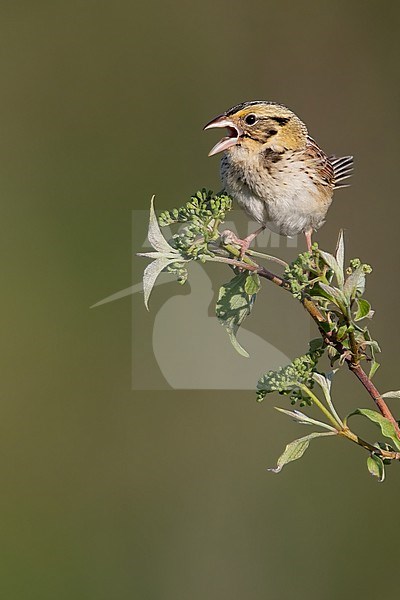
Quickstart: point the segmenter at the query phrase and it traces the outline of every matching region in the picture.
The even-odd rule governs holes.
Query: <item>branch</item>
[[[273,273],[264,267],[258,265],[246,257],[240,257],[240,251],[234,246],[228,245],[223,247],[213,248],[213,252],[217,252],[223,255],[219,261],[216,256],[213,260],[224,262],[257,273],[259,276],[267,279],[276,285],[290,292],[290,287],[287,281],[280,276]],[[350,371],[354,373],[357,378],[368,392],[381,414],[393,424],[397,436],[400,441],[400,428],[398,423],[379,392],[359,363],[357,354],[352,353],[352,356],[346,357],[345,361]],[[300,301],[305,309],[310,315],[315,322],[326,344],[333,346],[340,354],[344,354],[344,349],[341,343],[336,340],[323,329],[322,324],[327,322],[324,316],[308,295],[303,294]],[[238,256],[239,260],[231,259],[227,257],[230,255]]]
[[[301,253],[290,265],[279,259],[251,250],[246,253],[240,252],[236,246],[221,243],[218,228],[231,208],[232,200],[223,193],[216,196],[204,189],[195,194],[183,207],[162,213],[157,220],[152,199],[151,205],[148,238],[154,251],[142,255],[155,260],[146,267],[143,278],[144,296],[146,306],[158,274],[166,269],[175,275],[179,283],[184,283],[188,275],[186,264],[193,260],[223,262],[235,268],[235,278],[220,288],[216,311],[218,319],[225,327],[233,344],[240,353],[245,353],[236,340],[236,332],[251,309],[260,286],[259,278],[245,273],[255,273],[291,293],[294,298],[298,299],[317,325],[321,339],[311,341],[309,352],[276,371],[270,371],[261,377],[257,385],[257,400],[261,401],[267,393],[274,391],[290,395],[293,403],[301,399],[300,407],[309,402],[305,393],[331,424],[313,419],[297,410],[291,411],[277,408],[301,423],[318,425],[330,432],[315,432],[289,443],[279,458],[275,472],[279,472],[285,464],[301,457],[313,438],[329,435],[340,435],[370,452],[366,465],[370,473],[383,482],[385,474],[384,465],[393,460],[400,461],[400,427],[382,397],[370,379],[379,366],[375,359],[375,352],[380,350],[376,341],[372,339],[367,327],[360,327],[357,322],[374,314],[369,303],[363,296],[366,274],[371,273],[371,267],[356,258],[350,260],[349,267],[344,271],[344,233],[340,232],[335,255],[319,250],[316,245],[308,252]],[[359,413],[380,426],[382,434],[394,443],[396,451],[386,443],[370,444],[351,431],[347,425],[347,418],[342,421],[336,412],[330,392],[332,377],[316,372],[317,363],[327,346],[332,361],[340,357],[340,364],[345,363],[366,389],[379,410],[358,409],[348,416]],[[283,277],[254,262],[254,257],[276,262],[285,268]],[[187,224],[168,242],[161,233],[160,225]],[[361,358],[368,358],[366,349],[369,345],[372,358],[370,374],[365,373],[360,364]],[[321,401],[311,390],[315,381],[322,389],[326,402]]]

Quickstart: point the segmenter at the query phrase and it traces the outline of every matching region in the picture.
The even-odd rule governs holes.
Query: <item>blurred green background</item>
[[[140,294],[90,310],[91,304],[139,280],[132,272],[132,210],[147,210],[151,194],[156,193],[160,209],[177,205],[200,186],[219,187],[217,161],[206,156],[217,135],[201,133],[203,123],[238,101],[267,98],[287,104],[306,122],[311,133],[326,151],[356,155],[356,173],[352,188],[339,194],[317,239],[326,249],[333,248],[339,227],[346,227],[349,253],[373,264],[367,296],[376,310],[374,333],[383,348],[382,367],[375,379],[382,390],[399,389],[398,324],[394,317],[398,299],[398,227],[400,208],[397,196],[399,113],[399,9],[394,3],[356,2],[182,1],[37,1],[0,4],[1,137],[0,142],[2,281],[2,405],[0,422],[1,596],[8,599],[169,600],[291,598],[332,600],[355,595],[368,599],[396,597],[399,583],[393,559],[397,551],[398,524],[395,511],[400,489],[400,471],[393,465],[387,482],[379,486],[367,473],[362,449],[334,440],[316,440],[302,461],[288,466],[278,477],[266,472],[288,441],[303,431],[272,409],[279,397],[257,405],[252,392],[137,391],[132,376],[132,350],[158,382],[163,382],[151,349],[153,316],[171,294],[187,294],[174,283],[155,289],[151,314],[145,312]],[[334,391],[340,406],[371,406],[368,397],[347,372],[339,373]],[[270,323],[275,338],[281,334],[283,351],[290,353],[296,346],[296,321],[307,318],[288,301],[284,324]],[[263,297],[264,323],[282,298],[272,290]],[[144,268],[144,259],[135,259],[135,274]]]

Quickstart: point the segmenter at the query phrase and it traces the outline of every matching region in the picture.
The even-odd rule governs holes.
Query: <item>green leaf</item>
[[[360,415],[364,416],[374,423],[380,427],[382,434],[386,437],[390,438],[395,445],[398,450],[400,450],[400,441],[397,437],[396,432],[394,426],[388,419],[384,417],[378,412],[371,409],[357,409],[348,415],[347,419],[354,415]]]
[[[274,473],[279,473],[286,464],[293,461],[300,459],[309,446],[311,440],[318,437],[336,435],[336,432],[314,432],[302,438],[297,439],[287,445],[283,453],[278,459],[276,468],[269,468],[268,470]]]
[[[244,349],[239,343],[236,338],[237,331],[245,319],[250,313],[255,301],[256,293],[248,294],[245,289],[246,281],[248,278],[248,273],[240,273],[234,277],[231,281],[220,287],[216,308],[216,315],[219,321],[225,328],[230,338],[232,344],[239,354],[245,357],[249,357],[248,353]],[[255,289],[255,282],[252,283],[253,289]]]
[[[362,298],[358,298],[357,301],[358,307],[357,312],[355,316],[355,321],[358,321],[366,317],[372,312],[370,303],[366,300]]]
[[[341,326],[340,326],[337,332],[336,336],[339,341],[347,337],[348,326],[345,324]]]
[[[380,397],[385,398],[395,398],[399,399],[400,397],[400,390],[396,391],[392,391],[386,392]]]
[[[309,343],[309,351],[312,352],[319,351],[324,349],[324,341],[320,338],[313,338]]]
[[[343,267],[340,266],[334,256],[319,249],[319,253],[323,259],[330,269],[334,271],[339,287],[342,288],[344,283],[344,274]]]
[[[250,273],[252,274],[247,275],[245,282],[244,288],[246,293],[250,296],[257,294],[261,287],[260,276],[256,273]]]
[[[372,379],[372,378],[380,366],[380,363],[377,362],[375,353],[381,351],[378,344],[372,340],[371,336],[367,328],[364,331],[364,337],[371,349],[372,359],[371,365],[369,373],[369,378]],[[366,342],[361,342],[364,343]],[[375,343],[370,343],[373,342]]]
[[[367,467],[370,474],[377,478],[379,482],[383,482],[385,478],[385,473],[384,464],[381,458],[373,453],[367,458]]]
[[[380,366],[380,363],[377,362],[375,358],[373,358],[370,369],[369,374],[369,378],[372,379],[374,375]]]

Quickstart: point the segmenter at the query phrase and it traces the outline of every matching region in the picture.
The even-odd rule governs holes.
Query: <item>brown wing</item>
[[[309,136],[307,138],[307,144],[305,150],[306,159],[314,168],[314,176],[320,184],[328,186],[332,188],[335,186],[335,173],[334,168],[330,160],[324,152],[320,148],[316,142]]]

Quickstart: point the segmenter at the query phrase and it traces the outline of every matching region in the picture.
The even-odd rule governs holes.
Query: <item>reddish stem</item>
[[[390,421],[393,425],[399,440],[400,440],[400,428],[398,423],[380,394],[368,376],[362,368],[359,363],[355,363],[350,357],[345,359],[349,368],[357,377],[371,397],[382,415]],[[335,341],[331,339],[321,327],[321,323],[325,321],[325,318],[311,299],[305,296],[301,301],[304,307],[316,323],[324,339],[331,345],[335,345]],[[259,275],[271,281],[280,287],[289,290],[287,283],[283,278],[272,273],[263,267],[259,267],[255,269],[246,264],[242,263],[240,264],[251,270],[256,270]],[[341,347],[338,351],[342,351]]]

